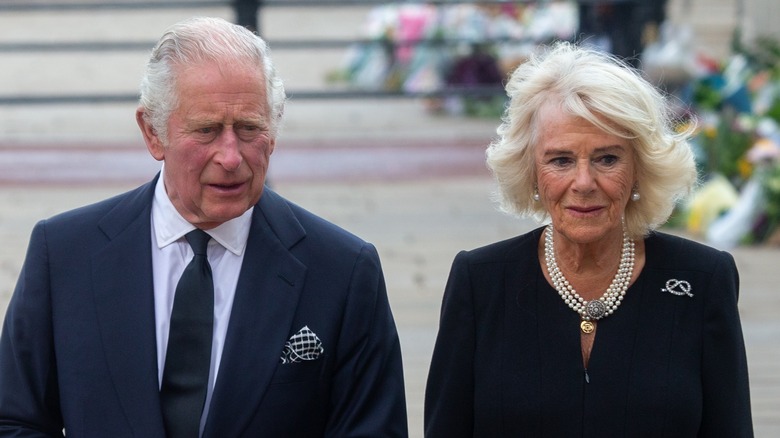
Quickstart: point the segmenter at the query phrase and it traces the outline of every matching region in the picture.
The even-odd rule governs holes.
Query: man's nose
[[[235,132],[231,129],[224,129],[221,134],[220,142],[218,146],[219,150],[215,156],[215,161],[228,171],[237,170],[243,160],[239,146],[239,140]]]

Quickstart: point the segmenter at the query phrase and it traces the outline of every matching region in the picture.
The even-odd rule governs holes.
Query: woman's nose
[[[595,184],[595,180],[590,163],[580,162],[576,166],[575,175],[574,188],[579,191],[584,191],[586,192],[594,189]]]

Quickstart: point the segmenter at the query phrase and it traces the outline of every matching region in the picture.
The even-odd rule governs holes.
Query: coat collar
[[[100,332],[109,369],[118,395],[129,423],[137,436],[160,437],[164,436],[158,389],[151,254],[151,204],[156,177],[152,182],[122,196],[122,200],[99,221],[100,228],[110,241],[92,256],[92,273],[96,306]]]

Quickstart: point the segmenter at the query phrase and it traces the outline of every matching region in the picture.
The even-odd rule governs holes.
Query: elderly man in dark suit
[[[151,155],[164,163],[161,173],[148,184],[114,198],[53,217],[35,225],[22,271],[8,309],[0,342],[0,436],[155,437],[402,437],[408,435],[400,347],[375,247],[291,203],[263,185],[286,97],[262,39],[243,28],[219,19],[202,18],[184,21],[169,29],[154,48],[143,79],[137,120]]]

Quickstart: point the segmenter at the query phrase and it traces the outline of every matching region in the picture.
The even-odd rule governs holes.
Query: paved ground
[[[280,193],[375,243],[382,257],[390,296],[401,335],[406,371],[411,436],[422,437],[422,399],[424,383],[436,330],[440,300],[449,267],[456,252],[523,232],[537,225],[503,216],[490,201],[491,182],[483,164],[483,151],[499,121],[428,115],[423,102],[412,100],[355,101],[290,101],[287,123],[273,158],[271,180]],[[134,124],[132,103],[84,106],[0,106],[0,241],[0,313],[4,310],[18,274],[31,227],[37,219],[126,190],[150,178],[159,167],[145,152]],[[755,425],[758,437],[780,437],[780,292],[780,248],[742,247],[733,250],[742,278],[741,308],[749,356]],[[144,53],[69,54],[39,55],[3,53],[0,74],[0,93],[71,92],[92,88],[109,92],[135,89]],[[87,17],[77,13],[0,15],[0,37],[3,41],[52,38],[79,40],[98,34],[108,39],[124,35],[137,39],[155,38],[163,27],[180,18],[181,13],[136,11],[123,14],[120,21],[109,10]],[[290,87],[322,86],[322,72],[311,67],[337,67],[339,53],[317,53],[303,60],[300,53],[278,53],[279,66]],[[347,11],[307,19],[295,10],[295,32],[337,22],[344,29],[346,18],[359,25],[363,12]],[[268,22],[268,32],[292,32],[284,16]],[[200,12],[230,17],[226,10]]]
[[[469,248],[526,231],[536,224],[510,218],[496,211],[489,199],[492,183],[484,170],[472,168],[467,171],[446,174],[442,172],[431,177],[375,173],[369,177],[357,179],[341,178],[338,172],[307,178],[277,173],[273,181],[276,189],[284,195],[375,243],[383,260],[390,297],[402,339],[412,436],[421,437],[423,389],[436,329],[440,299],[450,262],[459,249]],[[742,275],[741,307],[750,364],[753,405],[757,437],[780,436],[780,376],[777,365],[780,360],[780,324],[776,315],[780,309],[780,295],[777,291],[780,250],[766,247],[746,247],[733,250]],[[103,198],[135,185],[129,181],[70,183],[59,181],[25,182],[0,185],[0,239],[5,242],[0,251],[0,312],[4,309],[20,266],[30,228],[36,220],[75,206]],[[390,169],[394,160],[385,155],[378,155],[387,162]],[[425,155],[410,154],[409,161]],[[309,166],[316,161],[303,159]]]

